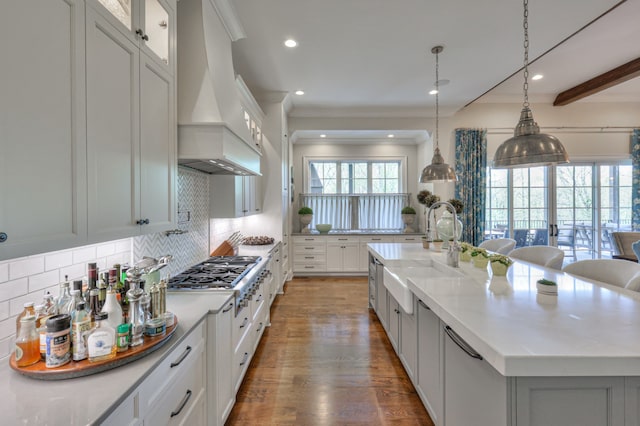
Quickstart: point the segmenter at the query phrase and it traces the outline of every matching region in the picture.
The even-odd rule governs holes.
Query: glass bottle
[[[110,286],[108,290],[105,302],[100,311],[108,313],[108,321],[111,327],[115,330],[117,330],[119,325],[123,323],[122,316],[122,310],[116,296],[116,290]]]
[[[104,304],[106,299],[108,278],[108,273],[104,273],[100,275],[100,278],[98,282],[98,297],[100,309],[101,309]]]
[[[75,290],[71,290],[71,296],[73,301],[72,304],[72,308],[71,310],[72,312],[77,309],[77,305],[81,302],[84,302],[86,307],[86,303],[85,301],[82,297],[81,295],[81,291],[79,290],[73,289]]]
[[[23,317],[30,316],[34,316],[35,318],[36,313],[35,308],[35,304],[32,302],[26,302],[23,306],[23,310],[16,318],[16,334],[17,336],[20,332],[21,326],[22,325],[21,320]]]
[[[89,263],[88,265],[87,288],[87,292],[88,292],[92,289],[97,288],[98,275],[98,271],[97,264],[95,263]]]
[[[116,340],[116,334],[114,329],[109,324],[107,320],[109,315],[105,312],[98,312],[95,317],[96,324],[92,331],[89,332],[87,336],[87,343],[88,357],[90,362],[94,362],[112,359],[116,356],[117,349]]]
[[[46,320],[52,315],[47,312],[46,306],[43,304],[39,304],[35,306],[36,316],[36,331],[39,335],[39,342],[40,356],[43,361],[46,357]]]
[[[43,301],[43,303],[45,307],[45,311],[47,315],[55,315],[56,313],[56,304],[55,304],[53,296],[47,291],[44,296]]]
[[[90,313],[91,322],[94,323],[95,321],[95,315],[100,312],[100,309],[98,297],[98,288],[94,288],[89,291],[89,305],[88,305]]]
[[[67,281],[60,283],[60,294],[58,300],[56,304],[56,314],[70,314],[72,308],[73,300],[70,293],[70,283]]]
[[[80,297],[83,297],[82,291],[83,287],[83,281],[81,280],[74,280],[73,283],[73,290],[78,290],[80,294]]]
[[[40,360],[39,336],[36,330],[36,319],[35,315],[28,315],[22,317],[20,320],[21,324],[19,333],[16,338],[15,358],[17,367],[25,367],[34,364]]]
[[[87,334],[91,328],[91,319],[89,314],[85,308],[85,302],[81,301],[76,305],[76,309],[72,312],[71,321],[72,354],[72,359],[75,361],[79,361],[87,358],[88,355],[87,350],[87,340],[86,342]]]

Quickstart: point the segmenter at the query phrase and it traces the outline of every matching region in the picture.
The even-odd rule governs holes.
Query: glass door
[[[488,174],[489,185],[487,190],[485,235],[485,239],[498,238],[511,238],[516,240],[516,248],[527,246],[549,244],[549,213],[550,209],[548,167],[536,167],[510,170],[500,169],[491,169]]]
[[[572,261],[596,257],[599,244],[599,236],[596,218],[597,214],[596,192],[594,184],[595,170],[593,163],[582,165],[564,165],[556,167],[556,202],[555,239],[554,244],[565,251],[565,257]]]

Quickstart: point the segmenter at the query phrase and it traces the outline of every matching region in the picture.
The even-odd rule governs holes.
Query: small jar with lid
[[[71,361],[70,342],[70,315],[65,314],[54,315],[47,319],[46,324],[47,329],[46,340],[46,368],[54,368],[62,366]]]
[[[117,353],[125,352],[129,349],[130,327],[130,323],[123,323],[118,326],[117,333]]]

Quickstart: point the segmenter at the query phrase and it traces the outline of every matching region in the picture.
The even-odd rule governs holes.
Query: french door
[[[489,170],[486,207],[485,238],[509,237],[515,239],[517,247],[536,245],[553,245],[565,250],[565,263],[588,258],[611,257],[614,251],[612,232],[631,229],[631,207],[632,203],[631,180],[632,168],[628,162],[614,163],[575,163],[553,167],[543,167],[507,170],[503,169]]]

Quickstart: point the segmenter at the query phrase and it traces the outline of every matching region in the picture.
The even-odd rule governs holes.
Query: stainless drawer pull
[[[240,329],[244,328],[247,324],[248,323],[248,319],[249,318],[245,317],[243,322],[239,327]]]
[[[481,360],[484,358],[478,353],[470,346],[449,326],[445,326],[445,331],[450,338],[465,352],[470,356],[476,359]]]
[[[426,309],[429,310],[431,310],[431,308],[425,304],[422,300],[418,300],[418,303]]]
[[[263,323],[261,321],[259,325],[259,326],[256,331],[257,332],[259,333],[263,327]]]
[[[313,247],[304,247],[306,251],[307,250],[312,250],[315,248]]]
[[[232,303],[228,306],[229,307],[225,309],[221,312],[225,313],[230,311],[233,307],[233,303]]]
[[[305,238],[305,241],[315,241],[315,239],[311,238]]]
[[[338,238],[338,241],[348,241],[348,239],[346,238]]]
[[[247,362],[249,355],[247,352],[245,352],[243,358],[243,359],[240,363],[239,365],[242,366]]]
[[[308,259],[315,259],[315,257],[313,256],[306,256],[303,258]]]
[[[192,391],[188,389],[180,404],[179,408],[175,411],[172,411],[170,416],[171,418],[180,414],[180,413],[187,403],[190,398],[192,394]]]
[[[170,368],[173,368],[179,365],[188,355],[191,352],[192,348],[191,346],[187,346],[185,350],[178,360],[170,364]]]

